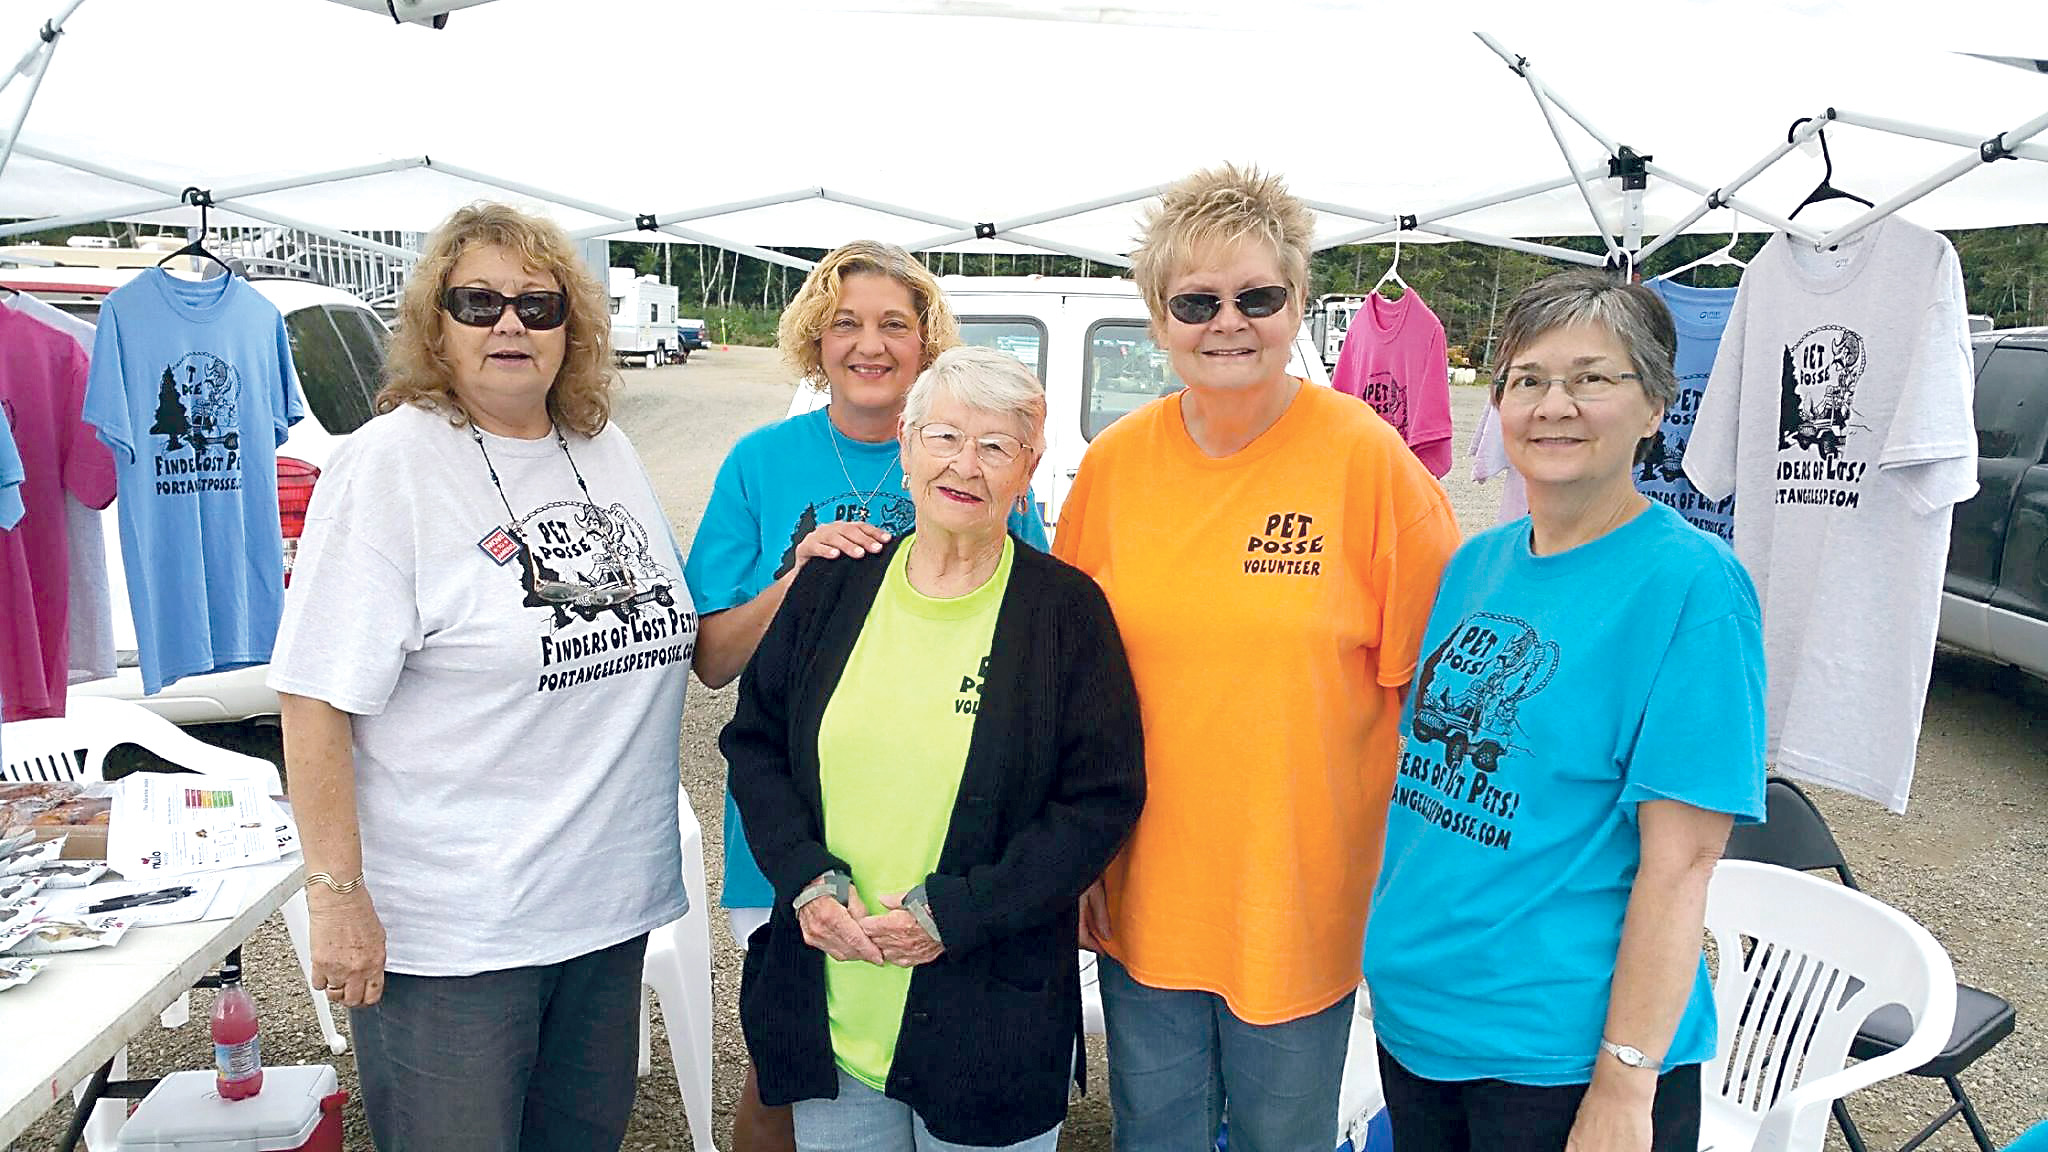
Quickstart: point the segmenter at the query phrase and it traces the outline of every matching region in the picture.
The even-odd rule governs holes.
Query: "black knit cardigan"
[[[1047,1130],[1063,1119],[1082,1018],[1075,945],[1078,898],[1122,845],[1144,802],[1142,731],[1134,685],[1107,599],[1087,575],[1020,543],[997,617],[981,701],[938,866],[925,882],[931,913],[945,944],[941,957],[914,970],[886,1094],[911,1106],[938,1139],[964,1144],[1009,1145]],[[776,894],[771,919],[750,941],[742,979],[741,1018],[765,1105],[838,1095],[827,1013],[823,953],[805,944],[791,902],[819,873],[848,867],[825,847],[817,749],[820,724],[901,537],[874,557],[807,562],[744,673],[736,712],[719,739],[750,846]]]

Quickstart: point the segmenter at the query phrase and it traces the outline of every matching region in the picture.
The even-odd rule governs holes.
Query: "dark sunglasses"
[[[1212,320],[1221,309],[1223,298],[1214,293],[1184,293],[1168,298],[1167,307],[1173,317],[1187,324],[1205,324]],[[1280,285],[1270,285],[1246,290],[1233,297],[1237,310],[1248,319],[1265,318],[1278,313],[1287,303],[1288,289]]]
[[[568,303],[565,293],[553,291],[533,291],[509,297],[487,287],[457,286],[446,289],[441,300],[442,307],[456,322],[469,327],[489,328],[497,323],[507,305],[511,306],[521,324],[532,330],[549,330],[562,326],[567,319]]]

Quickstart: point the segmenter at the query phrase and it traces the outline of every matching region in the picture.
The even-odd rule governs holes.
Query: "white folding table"
[[[51,962],[29,985],[0,994],[0,1120],[0,1148],[4,1148],[73,1087],[109,1064],[130,1039],[155,1026],[160,1014],[239,946],[303,884],[304,867],[296,854],[275,863],[250,866],[225,873],[241,880],[242,909],[231,919],[132,929],[115,947],[51,956]]]

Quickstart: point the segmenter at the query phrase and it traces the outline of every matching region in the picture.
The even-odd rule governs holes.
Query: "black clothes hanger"
[[[1822,179],[1800,204],[1789,213],[1787,219],[1796,218],[1799,212],[1811,205],[1833,199],[1846,199],[1873,208],[1873,202],[1855,194],[1837,188],[1831,183],[1833,170],[1832,161],[1825,135],[1825,128],[1816,130],[1825,166]],[[1788,144],[1800,125],[1811,118],[1804,117],[1794,121],[1788,132]]]
[[[234,267],[204,246],[204,239],[207,232],[207,222],[208,210],[213,204],[210,191],[188,186],[181,195],[182,201],[200,208],[200,221],[197,238],[186,245],[166,255],[158,264],[159,268],[174,259],[187,256],[204,258],[217,264],[231,277],[234,273]]]

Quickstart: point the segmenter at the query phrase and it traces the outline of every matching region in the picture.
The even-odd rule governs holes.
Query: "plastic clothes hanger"
[[[1833,166],[1824,128],[1816,130],[1825,167],[1822,179],[1800,204],[1789,213],[1787,219],[1796,218],[1800,211],[1811,205],[1833,199],[1846,199],[1870,207],[1874,207],[1873,201],[1835,187],[1832,183]],[[1805,121],[1794,121],[1792,131],[1796,132],[1798,125]],[[1791,135],[1788,131],[1788,142]]]
[[[1402,243],[1398,231],[1395,236],[1392,262],[1370,291],[1370,295],[1377,295],[1382,287],[1392,280],[1406,295],[1414,291],[1400,275],[1399,268]]]
[[[207,228],[208,210],[212,203],[210,194],[197,188],[186,188],[182,197],[185,201],[200,207],[200,220],[197,238],[184,246],[166,255],[158,264],[159,268],[173,260],[182,257],[197,257],[210,260],[221,267],[231,277],[235,269],[224,259],[208,250],[204,245]]]
[[[1747,262],[1735,256],[1735,250],[1741,238],[1739,229],[1740,213],[1731,207],[1731,232],[1727,244],[1717,250],[1658,276],[1657,280],[1668,280],[1696,268],[1720,265],[1730,265],[1746,270]]]

